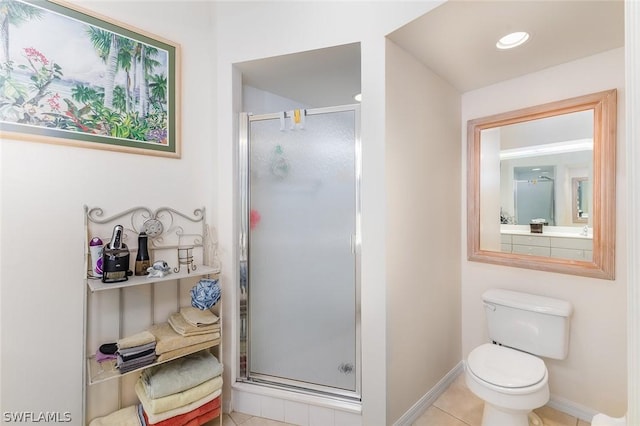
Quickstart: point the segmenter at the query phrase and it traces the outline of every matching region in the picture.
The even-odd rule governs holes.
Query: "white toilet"
[[[485,292],[482,297],[486,315],[490,340],[494,342],[481,345],[473,350],[468,356],[465,367],[465,378],[467,386],[477,396],[485,401],[482,426],[529,426],[529,413],[534,409],[545,405],[549,400],[548,374],[544,361],[536,356],[558,359],[565,359],[568,352],[570,318],[573,306],[567,301],[525,293],[498,289],[493,289]]]

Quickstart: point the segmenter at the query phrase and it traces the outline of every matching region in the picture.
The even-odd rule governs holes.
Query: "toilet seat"
[[[494,344],[484,344],[474,349],[468,356],[467,363],[470,372],[478,378],[492,385],[509,389],[519,389],[533,386],[544,380],[547,374],[546,366],[541,359],[529,354]]]

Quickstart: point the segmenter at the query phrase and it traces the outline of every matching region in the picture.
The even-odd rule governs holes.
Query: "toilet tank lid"
[[[508,290],[498,289],[492,289],[484,292],[482,298],[484,302],[504,306],[547,314],[565,317],[569,317],[572,313],[572,305],[567,301],[549,297]]]

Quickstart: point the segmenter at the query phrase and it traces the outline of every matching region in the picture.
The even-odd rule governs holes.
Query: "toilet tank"
[[[490,339],[499,344],[536,355],[556,359],[565,359],[568,353],[570,322],[570,317],[572,313],[572,305],[566,301],[548,297],[500,289],[493,289],[485,292],[482,297],[484,305]]]

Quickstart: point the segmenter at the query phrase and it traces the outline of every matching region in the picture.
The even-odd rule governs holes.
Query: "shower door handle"
[[[241,232],[239,238],[240,258],[241,261],[246,261],[247,259],[247,233],[245,232]]]

